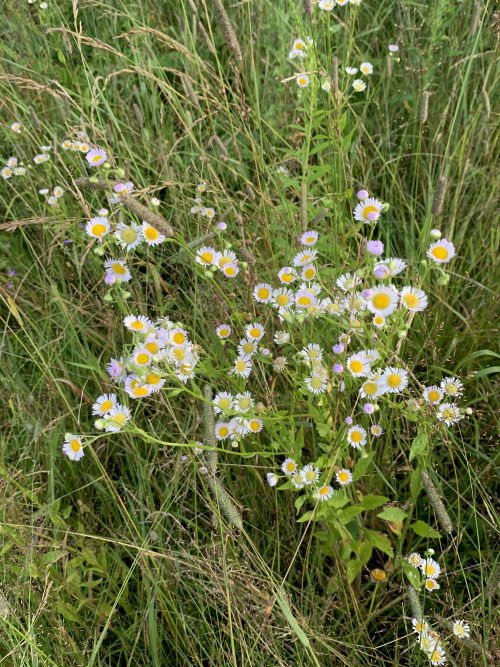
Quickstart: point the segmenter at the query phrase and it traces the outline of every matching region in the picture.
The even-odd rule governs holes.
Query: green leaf
[[[354,470],[353,477],[353,482],[357,481],[365,474],[369,467],[374,455],[374,452],[370,452],[365,458],[361,458],[358,462]]]
[[[369,530],[365,528],[364,530],[366,539],[372,546],[378,549],[387,555],[391,558],[393,558],[393,552],[389,538],[384,534],[380,533],[376,531]]]
[[[362,507],[366,510],[371,510],[376,508],[388,502],[389,498],[382,496],[371,494],[367,494],[361,501]]]
[[[418,433],[412,443],[409,455],[409,459],[410,463],[415,457],[420,457],[427,453],[428,447],[429,438],[426,433],[420,432],[422,433]]]
[[[405,511],[395,507],[391,507],[384,510],[376,516],[382,519],[388,521],[401,521],[408,516]]]
[[[418,520],[410,526],[417,535],[421,537],[428,538],[440,538],[440,533],[435,530],[426,523],[424,521]]]
[[[341,508],[348,503],[348,499],[346,496],[344,491],[339,489],[335,489],[331,498],[327,502],[329,506],[337,508]]]
[[[373,547],[371,543],[367,541],[368,542],[363,542],[360,547],[359,556],[360,554],[360,559],[363,565],[367,563],[370,559],[372,555]]]
[[[310,645],[308,638],[300,627],[297,621],[293,615],[291,610],[288,604],[284,598],[279,595],[277,597],[277,601],[286,619],[304,646],[309,647]]]
[[[363,511],[364,511],[364,508],[358,505],[359,506],[352,506],[340,511],[337,516],[338,520],[344,525],[348,524],[349,522]]]
[[[306,495],[302,495],[302,496],[297,497],[295,501],[295,506],[298,511],[301,508],[305,501],[307,497]]]
[[[349,583],[352,584],[364,564],[360,560],[352,560],[347,563],[346,567]]]
[[[299,523],[306,522],[310,520],[313,514],[314,510],[307,512],[297,519],[296,522]]]
[[[419,589],[421,584],[421,580],[420,571],[416,567],[412,565],[407,561],[403,560],[401,564],[402,569],[406,577],[413,587],[417,590]]]

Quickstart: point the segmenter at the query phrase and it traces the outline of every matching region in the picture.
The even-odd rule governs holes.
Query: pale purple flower
[[[98,166],[105,162],[107,158],[106,152],[100,148],[93,148],[86,154],[86,158],[90,166]]]
[[[366,199],[369,195],[368,191],[367,191],[363,189],[357,193],[357,197],[361,200],[362,200]]]
[[[343,370],[343,365],[338,363],[333,366],[333,371],[336,373],[341,373]]]
[[[345,420],[346,424],[351,425],[353,423],[353,419],[349,416],[345,418]]]
[[[70,239],[65,239],[64,243],[68,244],[72,243],[72,240]]]
[[[368,241],[367,244],[366,248],[369,253],[378,256],[384,253],[384,245],[381,241],[375,240],[371,240],[373,241]]]
[[[107,216],[108,212],[108,209],[104,208],[102,208],[98,210],[99,216],[103,216],[103,217]]]
[[[339,391],[342,392],[345,390],[345,385],[344,381],[341,381],[339,387]]]
[[[262,350],[262,354],[265,356],[269,355],[270,352],[269,349],[265,348]]]
[[[368,403],[366,404],[365,404],[363,409],[366,414],[371,414],[374,412],[374,408],[373,404],[369,403]]]
[[[220,230],[226,230],[227,228],[227,224],[224,222],[219,222],[217,226]]]
[[[17,271],[16,273],[16,270],[11,270],[7,273],[9,273],[9,276],[13,276],[16,275]]]
[[[367,216],[368,220],[373,221],[377,220],[379,216],[379,215],[376,211],[372,211],[367,214]]]
[[[366,289],[362,291],[362,296],[364,299],[368,299],[373,295],[372,290],[368,289]]]
[[[160,205],[160,201],[157,197],[153,197],[151,200],[151,204],[154,206],[158,206]]]
[[[112,285],[113,284],[116,282],[116,278],[114,274],[106,274],[105,279],[104,279],[106,284]]]
[[[393,52],[397,52],[399,51],[399,47],[397,45],[391,44],[389,46],[389,51]]]
[[[378,265],[374,270],[374,275],[376,278],[383,279],[388,276],[390,272],[389,268],[385,265]]]
[[[335,354],[339,354],[343,352],[345,348],[344,349],[344,345],[340,344],[336,344],[336,345],[332,347],[332,349]]]

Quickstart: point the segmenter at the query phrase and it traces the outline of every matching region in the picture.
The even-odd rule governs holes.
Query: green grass
[[[47,9],[8,0],[0,8],[4,37],[0,48],[1,160],[17,155],[28,174],[0,182],[1,380],[0,516],[1,520],[0,656],[4,665],[202,665],[428,665],[415,643],[406,588],[411,573],[401,565],[408,553],[433,548],[443,569],[440,591],[421,597],[428,620],[442,633],[450,665],[493,665],[500,660],[498,592],[486,588],[499,562],[498,342],[499,214],[498,18],[490,1],[482,6],[476,31],[470,32],[474,3],[364,1],[327,14],[315,7],[312,23],[299,2],[225,3],[244,57],[239,64],[226,44],[211,3],[173,2],[50,3]],[[321,269],[330,290],[341,273],[361,267],[364,229],[353,226],[352,213],[361,186],[390,205],[374,234],[386,244],[386,256],[406,259],[412,280],[423,280],[430,307],[416,317],[399,353],[421,384],[432,385],[449,373],[461,377],[466,389],[460,406],[472,409],[456,428],[429,427],[428,452],[410,460],[409,452],[422,420],[393,402],[381,402],[385,435],[371,444],[369,461],[341,448],[343,418],[353,407],[357,389],[312,399],[301,392],[292,350],[289,372],[276,376],[263,356],[247,387],[265,406],[265,430],[235,448],[219,445],[218,477],[241,511],[243,530],[234,529],[199,471],[192,441],[203,440],[201,385],[240,391],[244,384],[227,376],[230,359],[213,332],[225,320],[240,334],[246,311],[266,326],[265,344],[279,355],[271,335],[280,328],[270,309],[252,301],[251,288],[261,280],[277,286],[276,274],[300,249],[294,237],[326,207],[329,213],[317,224]],[[158,247],[131,254],[129,296],[115,287],[108,302],[102,262],[80,226],[104,204],[104,195],[77,189],[75,178],[89,173],[85,160],[59,147],[79,129],[87,132],[90,143],[105,147],[113,168],[123,168],[145,202],[154,195],[177,235]],[[104,366],[131,343],[122,320],[129,312],[181,321],[202,351],[195,384],[168,380],[168,390],[133,405],[134,427],[117,435],[97,431],[89,408],[97,396],[112,389]],[[303,464],[324,455],[331,445],[341,466],[367,463],[365,474],[347,489],[348,510],[369,494],[383,496],[407,514],[399,524],[376,517],[383,507],[364,511],[339,528],[337,511],[296,522],[315,506],[296,491],[270,489],[264,475],[303,447]],[[190,215],[197,183],[209,184],[205,200],[229,226],[225,237],[248,265],[233,282],[205,277],[186,245],[214,228],[206,218]],[[321,84],[329,74],[332,56],[338,56],[341,96],[336,101],[316,84],[299,93],[293,75],[304,63],[286,59],[296,36],[313,36]],[[449,282],[422,264],[433,226],[454,242],[458,256],[445,266]],[[313,327],[308,321],[290,328],[295,349],[316,341],[329,351],[344,328],[334,320]],[[455,527],[451,536],[443,531],[417,475],[428,468]],[[375,66],[365,93],[351,95],[346,68],[368,59]],[[441,629],[434,615],[468,621],[475,648]],[[67,431],[85,435],[85,458],[73,464],[60,451]],[[59,184],[67,191],[58,208],[47,207],[38,189]],[[441,176],[450,181],[442,212],[435,219],[430,209]],[[59,148],[48,163],[35,166],[31,159],[48,142]],[[401,46],[390,77],[384,73],[389,42]],[[389,583],[376,587],[368,577],[370,569],[386,567]],[[396,349],[397,330],[379,338],[388,356]],[[423,91],[430,91],[428,120],[419,122]],[[433,527],[429,537],[419,536],[410,526],[418,520]],[[24,125],[20,136],[9,128],[16,119]],[[289,178],[276,174],[277,165],[287,166]],[[300,209],[303,189],[307,192],[307,211]],[[483,89],[490,95],[488,117]]]

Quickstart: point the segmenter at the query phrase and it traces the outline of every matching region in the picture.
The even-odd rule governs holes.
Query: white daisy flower
[[[18,159],[15,157],[11,157],[7,160],[6,164],[8,167],[12,167],[11,168],[16,166],[18,162]]]
[[[125,369],[123,361],[123,357],[118,360],[111,358],[110,362],[107,365],[107,370],[110,376],[115,383],[122,381],[125,375]]]
[[[150,395],[153,391],[153,389],[144,384],[137,374],[132,374],[127,377],[125,384],[125,390],[130,397],[134,399],[144,398]]]
[[[187,331],[179,327],[175,327],[169,331],[169,341],[172,345],[177,346],[184,346],[188,341],[188,336]]]
[[[442,390],[449,396],[461,396],[463,392],[463,385],[461,381],[456,377],[442,379],[440,386]]]
[[[284,267],[278,272],[278,277],[281,282],[285,284],[289,284],[293,282],[297,279],[297,274],[296,270],[291,267]]]
[[[428,633],[429,629],[429,627],[427,623],[424,619],[419,620],[413,617],[412,622],[413,632],[418,634],[420,635],[424,635]]]
[[[432,578],[427,578],[425,582],[425,587],[427,591],[431,592],[435,590],[438,590],[440,587],[436,580]]]
[[[368,75],[373,73],[373,67],[371,63],[367,62],[363,62],[360,66],[360,70],[363,74]]]
[[[443,421],[448,425],[458,422],[462,417],[459,409],[456,405],[449,403],[442,403],[437,415],[438,420]]]
[[[470,637],[470,626],[463,620],[458,620],[453,622],[453,632],[458,638]]]
[[[296,293],[295,298],[295,304],[301,308],[308,308],[311,306],[315,305],[316,301],[316,297],[314,293],[308,289],[300,290]]]
[[[301,277],[304,280],[309,281],[315,278],[316,276],[316,269],[314,265],[312,264],[308,264],[310,265],[307,265],[302,268]]]
[[[263,303],[268,303],[272,299],[273,295],[273,290],[272,286],[266,283],[260,283],[254,287],[253,292],[253,296],[256,301]]]
[[[46,153],[35,155],[33,159],[36,164],[40,164],[45,162],[49,160],[50,159],[50,155]]]
[[[311,263],[316,259],[317,255],[317,251],[313,249],[311,250],[307,249],[299,252],[294,258],[293,263],[295,267],[301,267],[307,265]]]
[[[227,438],[231,436],[233,432],[230,422],[218,422],[215,426],[215,433],[217,440],[222,440]]]
[[[257,418],[253,418],[248,420],[248,424],[249,432],[253,433],[257,433],[263,430],[263,421]]]
[[[281,345],[288,343],[290,339],[290,334],[287,332],[283,331],[279,331],[275,333],[274,338],[276,344]]]
[[[12,177],[13,172],[11,168],[7,166],[1,170],[1,174],[4,179],[6,180]]]
[[[125,406],[119,405],[121,404],[116,404],[107,415],[108,419],[108,423],[105,429],[108,432],[116,432],[120,431],[125,424],[131,419],[131,413],[130,409]]]
[[[299,472],[292,476],[291,481],[293,485],[296,489],[301,489],[304,487],[305,483],[305,479],[301,472]]]
[[[252,365],[250,357],[244,356],[240,356],[235,359],[234,366],[230,371],[232,373],[241,377],[247,378],[249,376],[252,369]]]
[[[365,380],[359,390],[360,396],[362,398],[375,399],[382,395],[384,391],[379,382],[380,376],[370,375],[367,380]]]
[[[148,366],[151,364],[153,355],[144,347],[142,347],[135,350],[130,360],[134,364],[140,367]]]
[[[406,286],[401,290],[400,295],[401,302],[406,309],[413,312],[419,312],[424,310],[428,304],[428,298],[424,291],[419,289]]]
[[[227,264],[238,264],[238,260],[236,254],[232,251],[227,249],[222,252],[217,252],[214,259],[213,264],[221,269]]]
[[[366,83],[361,79],[356,79],[353,83],[352,85],[355,91],[358,92],[363,92],[366,88]]]
[[[383,328],[386,322],[385,317],[382,315],[375,315],[373,319],[373,324],[378,328]]]
[[[326,81],[325,80],[321,86],[321,87],[324,91],[329,92],[331,89],[331,82],[327,80]]]
[[[440,403],[443,398],[444,394],[443,390],[435,385],[425,388],[423,395],[424,399],[429,403],[436,404]]]
[[[320,362],[322,358],[323,352],[322,348],[318,344],[312,343],[302,348],[300,353],[308,363]]]
[[[428,558],[430,559],[422,559],[420,564],[420,568],[425,576],[429,578],[436,579],[440,576],[441,569],[438,563],[434,559]]]
[[[251,393],[247,391],[247,392],[237,394],[234,398],[232,405],[233,410],[244,413],[251,409],[254,405]]]
[[[197,250],[196,255],[196,261],[203,266],[209,266],[214,262],[216,254],[216,250],[209,246],[203,246]]]
[[[202,208],[201,212],[202,216],[209,217],[207,218],[212,219],[215,215],[215,209],[211,208],[212,207],[208,207],[206,208]]]
[[[431,245],[427,253],[427,256],[434,261],[438,263],[446,263],[450,261],[456,254],[454,244],[446,239],[442,239],[437,241]]]
[[[375,223],[379,218],[383,208],[383,204],[377,198],[368,197],[359,203],[358,203],[354,210],[354,216],[355,220],[366,223]]]
[[[316,494],[317,498],[321,501],[325,501],[331,498],[333,494],[334,489],[329,485],[322,485],[321,487],[317,489]]]
[[[147,244],[153,246],[159,245],[161,243],[166,240],[166,236],[160,233],[156,228],[149,224],[145,220],[142,223],[142,234]]]
[[[315,231],[307,231],[302,234],[300,238],[302,245],[311,246],[315,245],[318,239],[318,233]]]
[[[62,197],[63,196],[65,192],[63,188],[60,186],[56,186],[53,190],[53,194],[58,198]]]
[[[139,315],[140,316],[130,315],[124,318],[124,326],[131,331],[135,333],[146,333],[149,329],[153,328],[153,324],[151,320],[145,316]]]
[[[442,665],[446,663],[447,659],[444,650],[440,647],[435,647],[429,654],[430,665]]]
[[[363,353],[357,353],[348,357],[346,361],[346,367],[354,377],[358,377],[365,376],[370,372],[370,362]]]
[[[408,374],[406,370],[393,367],[387,367],[382,375],[379,382],[386,392],[391,393],[400,393],[408,386]]]
[[[289,458],[286,458],[281,467],[285,475],[289,476],[294,474],[297,470],[297,464],[293,459]]]
[[[239,344],[237,348],[238,354],[242,356],[247,356],[251,357],[257,352],[258,348],[258,341],[246,339],[242,339]]]
[[[104,415],[110,411],[117,403],[117,396],[113,393],[108,394],[104,394],[98,397],[92,407],[92,414],[97,415]]]
[[[275,358],[273,365],[273,370],[278,373],[283,373],[286,368],[288,361],[285,357],[280,356]]]
[[[14,132],[19,133],[21,132],[21,124],[18,122],[14,122],[10,127]]]
[[[229,324],[222,324],[217,327],[216,332],[217,336],[221,339],[223,339],[228,338],[231,333],[232,330]]]
[[[79,151],[85,154],[89,152],[90,148],[90,146],[89,145],[85,143],[81,143],[79,146]]]
[[[118,223],[115,235],[117,242],[121,247],[128,251],[135,249],[141,242],[143,238],[142,227],[132,222],[129,227],[123,223]]]
[[[310,79],[308,75],[306,74],[298,74],[296,78],[297,85],[301,88],[303,88],[307,87],[310,83]]]
[[[305,41],[299,38],[294,41],[292,49],[298,51],[302,52],[307,49],[307,45]]]
[[[307,485],[315,483],[319,480],[320,472],[318,468],[313,466],[312,464],[308,464],[302,469],[301,474],[304,480],[304,484]]]
[[[357,73],[357,68],[353,67],[346,67],[345,70],[348,75],[353,75]]]
[[[127,282],[131,280],[131,275],[129,270],[124,261],[115,259],[105,260],[104,266],[108,275],[114,275],[118,279],[119,279],[123,282]]]
[[[236,277],[236,275],[238,275],[240,269],[239,269],[238,265],[232,262],[231,263],[227,263],[222,267],[222,271],[227,277],[232,278]]]
[[[319,6],[321,10],[328,11],[332,11],[335,5],[335,0],[320,0],[319,2]]]
[[[61,145],[64,150],[68,150],[72,147],[72,143],[71,140],[65,140]]]
[[[267,481],[270,487],[272,487],[276,486],[278,480],[277,476],[273,473],[267,473],[266,478]]]
[[[70,460],[79,461],[84,455],[84,453],[81,438],[77,436],[68,433],[65,437],[65,441],[63,445],[63,452],[67,455]]]
[[[420,567],[421,564],[423,560],[421,556],[417,552],[413,552],[407,559],[409,563],[415,567]]]
[[[96,167],[102,164],[106,161],[107,157],[106,153],[103,149],[99,148],[95,148],[86,153],[86,158],[90,166]]]
[[[202,183],[201,183],[196,186],[199,193],[203,193],[205,192],[207,188],[207,184],[204,182]]]
[[[265,332],[264,327],[260,323],[254,322],[246,326],[245,334],[248,339],[253,340],[259,341],[264,336]]]
[[[380,437],[383,433],[383,431],[380,425],[372,425],[370,429],[371,433],[376,437]]]
[[[305,377],[305,383],[309,391],[314,394],[319,394],[324,393],[327,387],[326,379],[318,375],[314,375],[311,377]]]
[[[347,440],[353,448],[357,449],[361,446],[365,445],[367,441],[367,434],[366,430],[362,426],[354,425],[349,428],[346,436]]]
[[[354,274],[349,273],[341,275],[337,280],[336,284],[342,291],[346,292],[352,292],[357,286],[361,284],[361,280]]]
[[[375,315],[382,315],[385,317],[393,313],[397,308],[399,300],[399,295],[396,289],[390,285],[386,286],[376,286],[371,289],[372,294],[367,301],[367,308]]]
[[[150,368],[143,378],[146,385],[151,391],[152,393],[157,392],[163,387],[166,382],[166,379],[161,377],[159,369],[155,368]]]
[[[225,392],[220,392],[213,398],[214,410],[215,413],[220,413],[225,412],[231,409],[231,405],[233,400],[232,394]]]
[[[346,469],[343,469],[336,473],[336,477],[337,481],[341,486],[345,486],[352,482],[352,475],[350,471]]]

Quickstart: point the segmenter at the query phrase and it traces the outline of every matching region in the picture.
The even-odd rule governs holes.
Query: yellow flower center
[[[292,461],[291,461],[287,463],[286,468],[288,472],[293,472],[296,466],[294,462]]]
[[[357,443],[361,441],[363,436],[362,437],[362,433],[359,431],[355,431],[351,433],[350,437],[352,441]]]
[[[221,437],[225,437],[228,435],[229,431],[228,427],[224,426],[221,426],[219,429],[219,434]]]
[[[276,303],[281,307],[285,307],[289,302],[289,297],[285,294],[279,294],[276,298]]]
[[[123,275],[126,274],[126,269],[122,264],[118,263],[114,263],[112,266],[112,268],[113,272],[119,275]]]
[[[159,233],[154,227],[148,225],[148,226],[145,227],[144,232],[145,235],[148,240],[153,241],[158,239]]]
[[[375,319],[375,324],[379,325],[382,324],[383,324],[383,317],[379,316],[376,316]]]
[[[455,629],[455,631],[456,635],[461,636],[462,636],[465,634],[465,630],[463,626],[459,625],[456,625],[454,629]]]
[[[260,330],[254,327],[255,328],[252,328],[250,332],[250,336],[254,338],[258,338],[261,334]]]
[[[427,564],[426,567],[426,572],[429,577],[432,577],[435,573],[435,567],[431,564]]]
[[[305,47],[304,46],[301,42],[297,42],[296,44],[296,48],[297,50],[301,50]]]
[[[448,419],[452,419],[455,417],[455,413],[453,409],[449,408],[447,408],[443,410],[442,415],[443,419],[448,420]]]
[[[250,408],[251,406],[251,401],[249,398],[245,397],[246,398],[241,398],[239,401],[239,406],[241,410],[246,410]]]
[[[185,349],[181,348],[178,348],[173,351],[174,357],[175,357],[177,361],[182,361],[184,358],[186,353]]]
[[[212,262],[213,260],[213,254],[209,252],[205,252],[201,255],[201,259],[202,259],[204,263],[208,264]]]
[[[110,410],[113,406],[113,401],[111,400],[106,400],[102,402],[100,406],[100,411],[104,413]]]
[[[377,213],[378,215],[378,210],[376,206],[372,205],[367,205],[363,210],[363,217],[366,219],[368,219],[368,214],[371,213]]]
[[[448,383],[445,385],[445,389],[447,393],[447,394],[452,395],[456,394],[458,391],[458,387],[453,383]]]
[[[313,481],[316,479],[316,475],[315,471],[311,470],[307,470],[309,471],[306,471],[306,480],[309,481]]]
[[[286,283],[292,282],[294,277],[292,273],[287,273],[282,275],[282,280]]]
[[[258,297],[263,300],[269,298],[270,293],[268,288],[260,288],[258,291]]]
[[[328,487],[326,486],[324,486],[319,489],[318,493],[323,496],[328,494]]]
[[[438,651],[436,650],[432,652],[431,657],[431,662],[435,662],[436,663],[440,661],[442,656],[441,657],[441,653]]]
[[[225,271],[226,275],[231,276],[235,275],[235,271],[236,272],[234,267],[229,267],[231,266],[227,267],[226,266]]]
[[[137,355],[136,359],[136,363],[139,365],[144,365],[148,363],[150,359],[149,355],[145,353],[141,353]]]
[[[251,421],[250,422],[250,429],[253,431],[258,431],[260,427],[260,423],[258,421],[254,420],[253,420]]]
[[[384,293],[380,293],[375,295],[373,299],[373,304],[375,308],[381,310],[385,310],[389,306],[391,301],[389,296]]]
[[[304,275],[305,279],[309,280],[313,278],[315,275],[315,269],[313,268],[308,268],[304,273]]]
[[[378,387],[376,383],[372,382],[367,382],[363,385],[364,393],[370,396],[374,395],[377,391]]]
[[[145,328],[145,327],[144,323],[138,320],[131,322],[130,326],[137,331],[139,331]]]
[[[435,402],[439,401],[440,397],[440,395],[438,391],[436,390],[432,390],[428,393],[428,397],[431,402]]]
[[[402,379],[400,375],[396,374],[390,374],[387,379],[387,383],[391,388],[395,388],[399,387],[402,381]]]
[[[432,254],[436,259],[440,259],[442,260],[447,259],[448,255],[448,252],[445,247],[439,246],[432,250]]]
[[[310,359],[314,359],[318,358],[318,351],[314,349],[312,349],[308,351],[307,355]]]
[[[176,332],[173,337],[173,342],[178,345],[182,345],[185,341],[186,339],[184,334],[180,332]]]
[[[299,84],[301,85],[305,85],[306,83],[306,79],[304,77],[300,77],[299,80]]]
[[[155,354],[157,351],[158,353],[158,344],[154,342],[150,342],[145,344],[146,349],[152,353],[153,354]]]
[[[361,361],[357,360],[352,360],[350,363],[350,370],[354,373],[358,373],[362,372],[363,368],[363,364]]]
[[[254,347],[253,343],[249,342],[246,343],[241,346],[245,354],[250,354],[254,351]]]
[[[339,475],[339,481],[345,483],[343,482],[347,482],[349,477],[347,473],[345,472],[340,472]]]
[[[383,570],[379,569],[376,569],[372,570],[371,574],[374,580],[381,582],[386,580],[387,579],[387,575]]]
[[[115,414],[112,418],[112,423],[115,425],[123,426],[126,420],[126,414],[124,413],[117,413],[119,414]]]
[[[103,160],[103,155],[97,154],[99,155],[95,155],[92,159],[92,162],[95,163],[99,162],[102,158]]]
[[[143,387],[138,387],[133,391],[134,395],[140,397],[144,396],[148,394],[148,392],[147,388]]]
[[[229,332],[228,329],[224,328],[219,331],[219,335],[222,337],[224,337],[228,336]]]
[[[405,305],[409,308],[416,308],[419,304],[419,300],[417,296],[413,294],[405,294],[403,298]]]
[[[222,397],[219,402],[219,406],[224,410],[229,408],[231,403],[230,399],[226,397]]]
[[[236,370],[241,373],[245,371],[246,369],[246,363],[243,361],[237,361],[236,364]]]
[[[103,235],[106,231],[106,226],[101,223],[96,223],[98,224],[93,225],[92,230],[93,235],[99,237]]]
[[[310,297],[306,296],[300,296],[298,300],[298,304],[302,306],[308,306],[311,304],[311,300]]]
[[[146,383],[152,385],[157,385],[161,381],[161,377],[158,375],[153,373],[149,373],[146,377]]]
[[[311,387],[315,389],[319,389],[322,385],[322,379],[319,377],[313,377],[311,380]]]
[[[224,256],[220,258],[218,263],[219,265],[219,267],[223,267],[226,264],[231,262],[232,261],[230,257]]]
[[[81,446],[78,440],[79,439],[74,438],[76,439],[72,439],[70,445],[72,451],[76,453],[77,452],[80,450]]]

